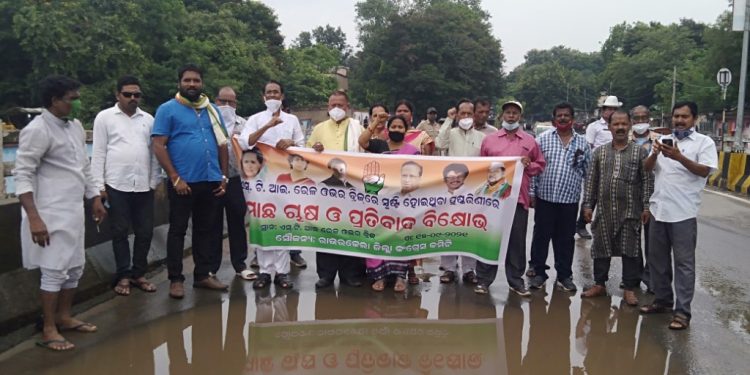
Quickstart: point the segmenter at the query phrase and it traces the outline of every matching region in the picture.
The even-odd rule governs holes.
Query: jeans
[[[546,263],[549,251],[549,244],[552,240],[557,280],[564,280],[572,276],[572,267],[575,244],[574,236],[576,229],[576,217],[578,209],[578,204],[553,203],[537,198],[535,210],[533,236],[531,248],[531,265],[537,274],[547,278],[546,269]]]
[[[694,295],[695,283],[695,251],[697,240],[697,224],[696,217],[679,222],[671,223],[657,221],[651,216],[649,236],[650,250],[647,260],[649,266],[651,282],[650,287],[655,293],[654,303],[667,306],[672,306],[674,301],[674,311],[691,317],[691,303]],[[674,293],[672,287],[673,270],[672,265],[672,257],[674,257]]]
[[[245,224],[245,215],[247,211],[247,206],[242,188],[240,177],[231,177],[226,186],[226,192],[223,196],[219,198],[220,206],[216,222],[217,228],[215,231],[219,254],[218,258],[212,268],[213,273],[217,273],[221,265],[223,236],[223,218],[225,212],[226,218],[230,252],[230,259],[235,272],[239,273],[247,268],[246,261],[248,254],[248,245],[247,234]]]
[[[192,192],[187,195],[178,195],[172,185],[168,182],[169,204],[170,209],[169,220],[170,224],[167,237],[167,259],[168,279],[173,282],[181,282],[185,280],[182,273],[183,261],[184,239],[189,221],[192,215],[192,252],[195,265],[194,272],[194,281],[198,282],[208,277],[221,252],[215,245],[216,231],[216,218],[220,213],[220,199],[214,196],[213,190],[219,186],[220,182],[199,182],[188,184]]]
[[[153,236],[154,216],[154,195],[153,190],[145,192],[125,192],[106,186],[109,204],[108,219],[112,236],[112,244],[116,267],[115,283],[124,278],[130,278],[137,279],[144,276],[147,270],[147,258]],[[132,264],[131,269],[131,256],[128,235],[131,225],[134,233]]]
[[[523,275],[526,264],[526,237],[528,221],[528,210],[518,203],[515,213],[509,237],[507,252],[505,259],[505,269],[507,281],[510,287],[519,287],[524,286]],[[477,260],[476,268],[479,284],[489,286],[495,280],[498,268],[499,266],[486,264]]]

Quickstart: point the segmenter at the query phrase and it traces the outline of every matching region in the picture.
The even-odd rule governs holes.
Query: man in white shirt
[[[284,95],[283,87],[279,82],[271,80],[264,85],[263,98],[267,109],[248,118],[244,128],[238,139],[240,146],[245,150],[252,148],[258,143],[263,143],[284,150],[291,146],[304,147],[304,136],[298,118],[281,110],[282,102]],[[293,284],[288,277],[290,269],[290,255],[288,250],[257,250],[256,254],[258,259],[260,274],[253,284],[254,289],[266,288],[271,283],[271,273],[275,271],[276,275],[273,281],[277,286],[286,289],[292,288]]]
[[[216,244],[219,248],[219,255],[215,260],[212,272],[217,273],[221,265],[222,253],[224,215],[226,214],[227,228],[231,263],[238,277],[244,280],[255,280],[258,276],[246,266],[246,261],[248,254],[247,236],[245,224],[245,218],[247,207],[243,192],[237,161],[232,149],[232,143],[228,141],[228,178],[226,194],[220,198],[221,211],[217,218],[217,230],[213,231],[217,235]],[[244,128],[245,119],[236,115],[237,101],[237,95],[232,87],[226,86],[220,88],[214,101],[218,107],[230,137],[239,136]]]
[[[609,130],[609,118],[617,109],[621,107],[623,103],[615,96],[607,96],[600,106],[601,118],[587,125],[585,138],[592,151],[602,145],[609,143],[612,139],[612,135]],[[588,239],[592,238],[591,234],[586,228],[586,223],[583,217],[583,210],[581,207],[576,227],[576,231],[581,238]]]
[[[84,243],[85,216],[82,197],[93,198],[92,213],[94,222],[101,223],[107,215],[97,190],[92,182],[89,162],[85,146],[85,133],[76,115],[81,106],[79,88],[81,84],[65,76],[49,76],[40,82],[41,99],[45,109],[20,132],[14,175],[18,197],[22,206],[21,241],[24,268],[41,270],[40,290],[43,316],[42,339],[36,345],[55,351],[72,350],[75,346],[59,334],[62,330],[89,333],[97,331],[97,326],[72,318],[71,311],[74,295],[83,272],[85,262]]]
[[[132,76],[124,76],[118,80],[115,95],[117,101],[114,106],[99,112],[94,121],[91,170],[94,183],[101,195],[109,204],[110,227],[116,270],[113,286],[115,293],[122,296],[129,296],[131,284],[147,292],[156,292],[156,287],[145,278],[147,267],[147,259],[153,233],[154,197],[153,191],[160,182],[160,169],[157,161],[151,150],[151,132],[154,120],[152,116],[138,108],[142,97],[141,85],[138,79]],[[132,261],[132,268],[128,234],[132,225],[134,235]]]
[[[681,331],[689,326],[691,317],[691,302],[694,294],[695,282],[695,250],[697,238],[697,217],[702,192],[709,174],[718,167],[718,159],[715,144],[711,138],[696,132],[694,127],[697,116],[697,105],[693,102],[677,102],[672,109],[673,135],[664,136],[653,145],[653,151],[645,162],[645,169],[654,171],[655,177],[654,192],[650,199],[650,209],[652,216],[650,222],[649,241],[650,251],[647,260],[650,272],[651,282],[650,287],[656,296],[652,304],[643,306],[640,311],[645,314],[675,311],[668,328]],[[674,274],[674,292],[672,288],[672,278]],[[674,259],[674,270],[671,266]]]
[[[468,156],[472,157],[479,156],[482,142],[486,134],[476,128],[475,104],[482,105],[478,102],[473,103],[467,99],[461,99],[457,104],[458,111],[456,117],[458,126],[452,128],[452,119],[446,119],[442,126],[436,141],[437,149],[448,149],[448,156]],[[456,279],[458,256],[454,255],[441,256],[441,267],[444,271],[440,278],[440,283],[453,283]],[[476,260],[470,257],[462,256],[461,260],[463,271],[462,279],[466,282],[473,284],[477,283],[475,268]]]

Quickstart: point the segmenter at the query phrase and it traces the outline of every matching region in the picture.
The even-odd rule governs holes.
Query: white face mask
[[[281,107],[282,103],[280,100],[273,99],[265,100],[265,104],[268,112],[272,113],[276,113]]]
[[[223,120],[224,120],[225,126],[229,126],[230,124],[234,124],[234,123],[236,119],[236,109],[230,106],[226,105],[218,107]]]
[[[520,126],[520,123],[519,122],[509,123],[505,121],[502,122],[502,126],[505,130],[510,131],[512,131],[516,129]]]
[[[465,118],[459,120],[458,125],[461,129],[465,130],[469,130],[473,126],[474,122],[473,123],[473,118]]]
[[[649,129],[649,123],[640,123],[632,126],[633,131],[638,134],[642,135],[646,133]]]
[[[337,122],[342,120],[346,117],[346,113],[343,109],[336,107],[328,111],[330,118]]]

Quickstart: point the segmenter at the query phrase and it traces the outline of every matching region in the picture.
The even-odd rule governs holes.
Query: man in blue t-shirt
[[[192,248],[194,263],[194,287],[226,291],[227,286],[216,279],[211,273],[212,265],[221,253],[221,248],[214,245],[214,239],[222,234],[215,233],[217,217],[220,213],[220,198],[226,191],[228,160],[227,133],[218,110],[203,92],[202,70],[194,65],[186,65],[178,70],[179,91],[175,98],[161,105],[157,110],[152,131],[153,151],[169,178],[168,188],[170,211],[167,245],[167,263],[170,286],[170,297],[181,299],[184,295],[182,264],[184,239],[191,214],[193,219]]]

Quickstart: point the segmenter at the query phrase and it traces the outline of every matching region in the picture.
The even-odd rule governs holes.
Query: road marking
[[[704,191],[737,201],[743,203],[747,205],[750,205],[750,200],[742,198],[729,194],[712,190],[704,188]]]

